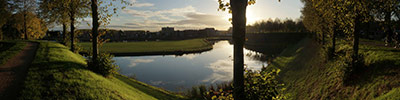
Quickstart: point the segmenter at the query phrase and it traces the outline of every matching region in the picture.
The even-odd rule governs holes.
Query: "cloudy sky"
[[[118,16],[112,17],[111,25],[108,25],[108,28],[126,30],[140,30],[159,31],[163,27],[169,26],[170,27],[175,27],[176,30],[193,29],[200,29],[208,27],[213,27],[219,30],[224,30],[228,29],[231,25],[228,20],[232,16],[226,12],[217,11],[218,5],[217,0],[127,0],[133,3],[133,6],[129,6],[124,10],[118,12]],[[247,16],[248,20],[247,24],[250,24],[260,20],[271,18],[275,19],[276,18],[290,18],[295,19],[299,18],[301,14],[300,11],[303,5],[299,0],[283,0],[279,3],[278,0],[256,0],[257,3],[248,7],[247,12]],[[80,27],[81,28],[89,27],[85,24],[81,24]],[[89,18],[85,18],[89,20],[90,20]]]

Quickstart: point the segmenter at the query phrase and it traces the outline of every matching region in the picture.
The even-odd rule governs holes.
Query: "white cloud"
[[[129,66],[127,67],[134,67],[139,63],[150,63],[154,61],[154,59],[132,59],[130,62]]]
[[[213,63],[212,63],[208,66],[213,72],[210,76],[203,80],[201,81],[204,82],[209,82],[214,83],[218,81],[223,82],[229,81],[233,79],[233,63],[232,61],[228,59],[229,60],[219,60]]]
[[[150,18],[151,17],[158,17],[160,19],[171,21],[175,21],[176,19],[170,17],[177,17],[186,15],[188,13],[192,13],[196,12],[195,8],[191,6],[186,6],[188,7],[180,8],[176,8],[167,10],[153,11],[148,10],[144,10],[126,9],[122,11],[125,13],[130,14],[134,17],[142,17],[146,19],[146,20]]]
[[[136,0],[130,0],[130,3],[133,4],[132,7],[151,7],[155,5],[153,3],[149,3],[143,2],[145,3],[139,2]]]
[[[198,56],[196,55],[198,54],[188,54],[181,56],[184,57],[184,58],[192,60],[193,59]]]
[[[225,29],[229,27],[230,27],[230,25],[229,21],[222,16],[219,16],[210,14],[206,14],[195,11],[197,10],[192,6],[186,6],[186,7],[154,11],[150,10],[139,10],[132,8],[124,10],[122,11],[126,14],[130,14],[132,18],[127,21],[127,23],[136,23],[136,25],[129,25],[125,24],[123,28],[138,29],[142,29],[154,31],[158,31],[162,27],[168,26],[173,27],[178,30],[187,29],[202,29],[208,27],[213,27],[217,29]]]

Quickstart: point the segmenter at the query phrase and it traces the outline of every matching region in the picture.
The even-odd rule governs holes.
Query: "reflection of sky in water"
[[[183,89],[189,88],[195,85],[204,84],[212,84],[216,82],[224,82],[232,80],[233,76],[233,46],[226,41],[222,41],[215,44],[213,50],[199,54],[191,54],[180,56],[150,56],[128,57],[116,57],[114,58],[120,67],[120,72],[121,74],[130,76],[133,75],[140,81],[169,90],[173,91],[177,91]],[[260,69],[264,65],[268,65],[262,62],[253,60],[245,55],[245,63],[249,68],[254,69]],[[253,51],[244,50],[244,54],[246,54]]]

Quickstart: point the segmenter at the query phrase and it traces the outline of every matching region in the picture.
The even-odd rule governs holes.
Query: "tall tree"
[[[234,88],[233,95],[235,99],[240,100],[244,100],[246,99],[244,91],[244,63],[243,48],[245,40],[246,26],[246,11],[247,5],[250,5],[255,4],[255,0],[232,0],[228,3],[223,0],[218,0],[219,4],[219,10],[220,10],[224,11],[228,9],[230,13],[232,13],[233,36],[234,46],[234,77],[233,82]]]
[[[63,29],[62,34],[63,34],[61,42],[62,44],[66,45],[66,39],[67,23],[69,23],[68,12],[69,14],[67,7],[66,7],[68,3],[64,3],[68,1],[64,0],[40,0],[40,14],[42,18],[46,19],[46,22],[50,25],[54,24],[59,25],[61,24]]]
[[[16,9],[17,11],[15,12],[21,12],[23,15],[23,27],[24,39],[26,40],[30,39],[28,38],[27,27],[27,21],[29,20],[30,16],[26,15],[30,12],[33,13],[36,9],[37,8],[37,4],[36,0],[17,0],[13,1],[17,9]]]
[[[6,32],[7,36],[9,36],[17,39],[22,38],[27,39],[25,38],[34,39],[38,39],[44,36],[47,30],[46,24],[45,24],[43,20],[39,18],[33,13],[29,12],[25,14],[22,12],[18,12],[20,13],[13,14],[11,18],[9,18],[6,26],[4,29]],[[22,18],[25,16],[30,16],[26,19]]]
[[[89,14],[90,6],[90,1],[88,0],[65,0],[64,4],[65,3],[66,5],[64,6],[68,8],[67,13],[68,11],[67,15],[69,16],[70,28],[70,41],[71,51],[74,52],[75,52],[75,28],[76,20],[80,18],[84,18],[88,16]]]
[[[3,18],[0,19],[0,40],[2,40],[4,36],[3,33],[2,29],[3,25],[5,25],[7,21],[11,15],[11,13],[8,7],[8,0],[0,0],[0,14]]]
[[[92,59],[94,64],[97,65],[98,63],[99,52],[98,47],[100,42],[100,44],[106,41],[104,40],[99,40],[100,35],[104,35],[102,34],[99,34],[99,29],[100,25],[106,26],[107,25],[110,23],[111,17],[117,13],[117,10],[121,9],[125,9],[125,5],[121,7],[114,4],[113,3],[113,2],[120,1],[119,3],[127,5],[131,5],[132,4],[124,0],[115,0],[109,1],[105,0],[103,1],[95,0],[91,0],[92,21],[92,55],[93,53]],[[99,67],[97,66],[90,66],[93,67]],[[100,5],[100,10],[99,8]]]

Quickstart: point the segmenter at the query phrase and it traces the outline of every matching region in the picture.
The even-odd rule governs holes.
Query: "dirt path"
[[[7,61],[7,63],[3,65],[0,65],[0,98],[6,100],[17,99],[18,93],[21,89],[27,73],[27,69],[33,60],[36,52],[37,47],[38,43],[34,43],[28,42],[25,48],[19,53],[15,56]]]

